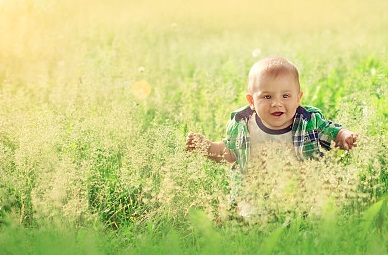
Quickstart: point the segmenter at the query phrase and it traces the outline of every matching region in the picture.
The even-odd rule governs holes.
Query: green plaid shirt
[[[295,153],[298,159],[302,160],[307,158],[311,158],[323,155],[319,148],[330,150],[331,141],[335,139],[342,126],[333,122],[326,120],[319,109],[311,106],[299,106],[294,117],[292,128],[292,141]],[[254,112],[249,106],[245,106],[231,113],[231,120],[227,123],[226,132],[226,137],[223,141],[232,152],[236,158],[236,162],[243,173],[245,171],[247,162],[250,154],[250,138],[248,128],[248,121]]]

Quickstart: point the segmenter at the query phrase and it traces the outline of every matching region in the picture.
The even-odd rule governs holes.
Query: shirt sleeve
[[[226,126],[226,136],[223,140],[223,141],[227,147],[227,148],[231,150],[236,158],[236,153],[234,152],[237,148],[236,143],[238,135],[238,124],[235,120],[231,119],[233,120],[229,120]]]
[[[232,152],[236,159],[236,162],[241,172],[245,172],[246,166],[248,160],[249,154],[249,146],[250,148],[248,131],[244,121],[238,121],[232,120],[227,123],[226,134],[226,138],[222,140],[226,145],[228,149]]]
[[[342,125],[333,122],[325,119],[321,112],[316,112],[315,114],[317,130],[318,130],[318,135],[320,143],[325,149],[329,150],[331,145],[331,143],[336,137],[339,131],[343,128]]]

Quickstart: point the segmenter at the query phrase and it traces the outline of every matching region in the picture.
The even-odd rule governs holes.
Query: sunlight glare
[[[151,88],[150,84],[146,81],[145,80],[141,80],[135,82],[132,87],[132,92],[136,99],[139,100],[144,100],[148,98],[151,92]]]

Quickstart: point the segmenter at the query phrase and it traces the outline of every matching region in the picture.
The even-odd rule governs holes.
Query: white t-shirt
[[[250,138],[251,147],[250,154],[250,162],[252,162],[253,167],[251,170],[256,171],[255,163],[259,163],[263,160],[265,161],[266,159],[264,155],[269,153],[273,153],[271,156],[281,160],[290,156],[290,157],[295,158],[293,153],[292,134],[292,125],[284,129],[278,130],[273,130],[266,127],[264,125],[256,113],[255,111],[249,119],[248,124],[248,130]],[[253,206],[248,197],[238,202],[238,212],[241,216],[245,217],[249,217],[252,215],[257,214],[257,207]],[[262,171],[262,165],[260,165],[260,171]]]
[[[293,151],[292,136],[292,125],[286,128],[280,130],[276,130],[270,129],[264,126],[264,125],[256,113],[255,111],[249,119],[248,124],[248,130],[250,135],[251,149],[250,157],[254,159],[262,150],[262,148],[270,146],[274,146],[286,151]]]

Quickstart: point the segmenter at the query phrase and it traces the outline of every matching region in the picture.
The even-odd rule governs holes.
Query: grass
[[[387,38],[387,3],[383,0],[334,2],[276,1],[270,4],[263,1],[223,2],[191,1],[181,2],[169,0],[162,4],[151,0],[141,2],[113,0],[109,5],[101,1],[0,0],[0,28],[4,35],[0,38],[0,248],[3,254],[255,254],[387,254],[388,181],[387,164]],[[327,117],[360,134],[359,147],[349,152],[333,150],[320,161],[292,162],[269,151],[252,169],[250,178],[243,178],[226,164],[218,164],[183,150],[187,131],[201,132],[214,141],[222,139],[230,112],[246,104],[245,100],[247,72],[254,61],[269,55],[280,55],[290,59],[299,68],[303,93],[302,104],[320,107]],[[238,187],[248,187],[238,195],[258,207],[259,212],[247,220],[239,217],[229,201],[230,190]]]

